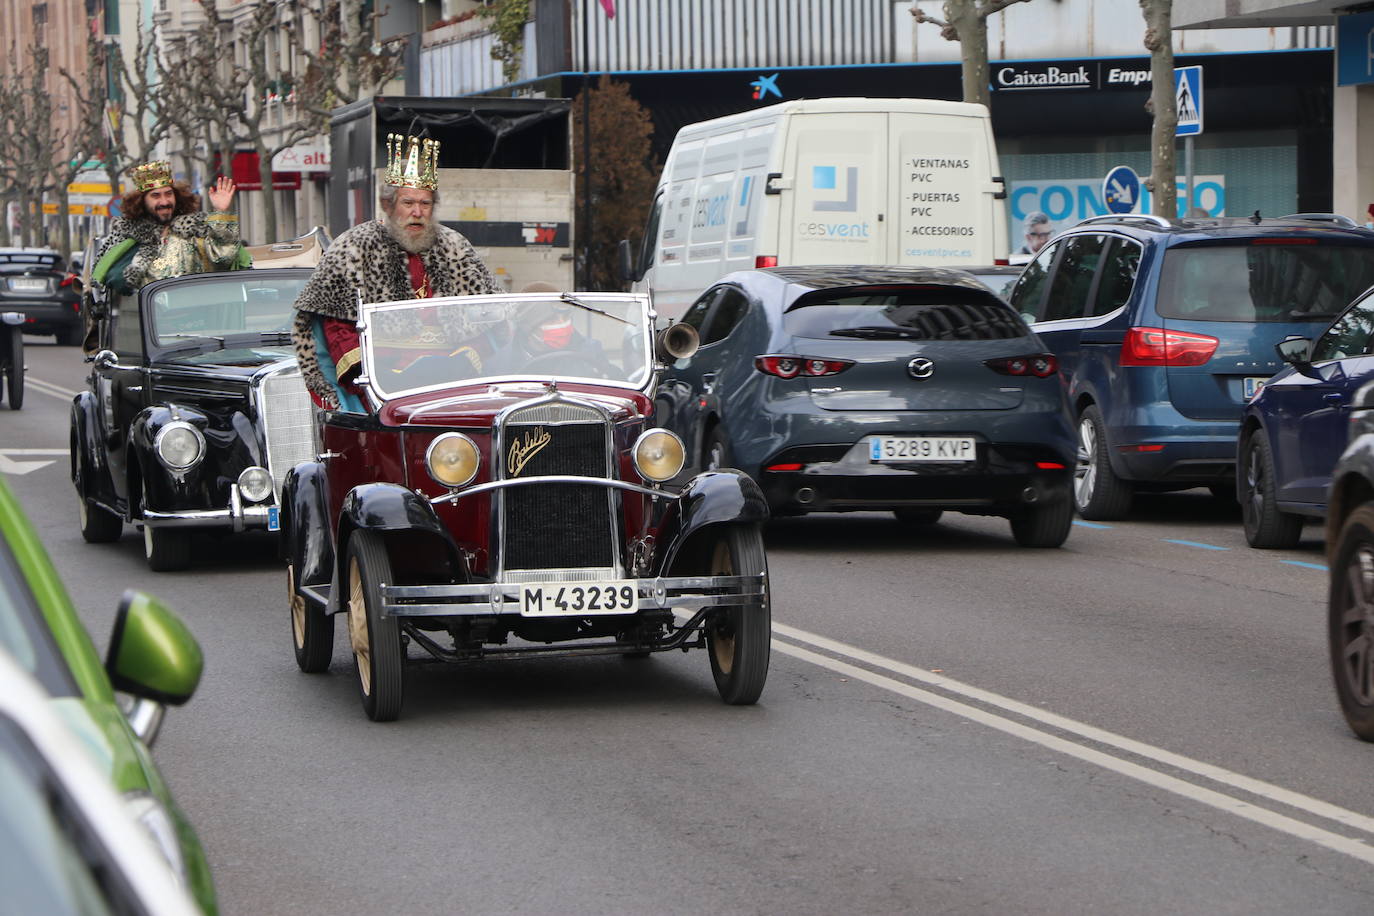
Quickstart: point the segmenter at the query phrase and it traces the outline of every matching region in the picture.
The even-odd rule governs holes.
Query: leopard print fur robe
[[[365,303],[414,299],[404,250],[392,237],[383,221],[371,221],[346,230],[329,246],[295,304],[296,311],[292,338],[305,385],[327,405],[336,406],[334,394],[319,368],[312,325],[315,314],[356,322],[359,293]],[[433,297],[486,294],[502,290],[467,238],[453,230],[439,225],[435,245],[421,254]]]

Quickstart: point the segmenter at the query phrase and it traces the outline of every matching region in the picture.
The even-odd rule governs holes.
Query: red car
[[[362,374],[355,386],[338,389],[341,408],[322,411],[317,419],[318,458],[294,467],[284,484],[282,525],[296,660],[304,672],[324,671],[333,655],[334,614],[346,614],[364,711],[374,720],[394,720],[402,707],[405,666],[412,660],[460,661],[513,656],[614,654],[638,656],[675,649],[706,648],[720,697],[731,705],[755,703],[766,680],[771,628],[767,569],[761,530],[769,512],[759,486],[737,470],[716,470],[681,481],[685,452],[678,436],[652,426],[653,396],[662,362],[691,354],[697,346],[695,331],[679,324],[655,335],[648,297],[604,292],[454,297],[362,306]]]

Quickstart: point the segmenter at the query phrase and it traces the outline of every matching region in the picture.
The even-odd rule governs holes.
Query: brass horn
[[[680,322],[670,326],[659,333],[656,342],[657,355],[660,361],[667,362],[690,357],[696,353],[700,345],[700,338],[697,330],[690,325]]]

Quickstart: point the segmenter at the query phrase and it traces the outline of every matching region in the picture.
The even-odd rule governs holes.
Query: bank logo
[[[816,200],[813,204],[813,211],[852,212],[857,211],[858,171],[857,167],[849,167],[845,169],[844,188],[839,187],[839,169],[834,166],[813,166],[812,171],[812,190],[837,192],[842,195],[841,199]]]
[[[755,101],[767,98],[770,93],[780,99],[784,98],[777,84],[779,73],[775,73],[770,76],[760,76],[750,84],[754,91],[752,97]]]

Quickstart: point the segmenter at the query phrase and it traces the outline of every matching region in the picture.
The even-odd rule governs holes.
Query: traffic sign
[[[1116,213],[1131,213],[1135,208],[1140,198],[1140,178],[1129,166],[1117,166],[1110,170],[1103,182],[1103,199],[1109,212]]]
[[[1197,66],[1174,68],[1177,117],[1176,137],[1200,135],[1203,131],[1202,66]]]

